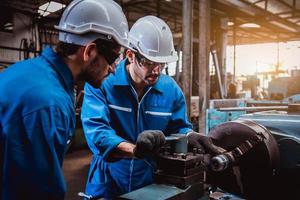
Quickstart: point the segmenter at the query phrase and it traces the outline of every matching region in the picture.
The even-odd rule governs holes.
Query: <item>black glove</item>
[[[187,136],[188,140],[188,145],[189,151],[191,151],[195,148],[202,153],[218,154],[220,154],[226,152],[226,150],[213,144],[213,142],[211,138],[207,136],[203,135],[199,133],[194,132],[190,132]]]
[[[134,156],[138,158],[143,158],[148,156],[152,156],[156,154],[159,150],[165,143],[165,137],[162,131],[158,130],[146,130],[139,134],[139,135],[137,139],[136,146],[134,150]]]

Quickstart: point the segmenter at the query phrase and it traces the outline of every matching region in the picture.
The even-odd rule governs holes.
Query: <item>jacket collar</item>
[[[126,69],[126,67],[127,59],[124,59],[118,64],[116,72],[116,80],[114,81],[114,85],[117,86],[129,86],[131,85],[131,81],[129,77],[129,75]],[[160,92],[164,91],[163,90],[163,84],[160,76],[158,80],[152,87],[152,88]]]
[[[58,74],[63,83],[64,87],[65,87],[69,90],[72,90],[73,92],[74,84],[73,77],[71,72],[69,68],[64,62],[53,50],[53,49],[48,46],[43,51],[41,56],[48,61],[51,65],[51,66]]]
[[[127,71],[126,68],[127,59],[122,60],[118,65],[117,65],[115,74],[115,78],[114,85],[119,86],[129,86],[131,85],[131,81],[130,79]]]
[[[159,78],[155,84],[153,85],[153,89],[154,89],[162,93],[163,91],[163,85],[162,76],[164,75],[161,74]]]

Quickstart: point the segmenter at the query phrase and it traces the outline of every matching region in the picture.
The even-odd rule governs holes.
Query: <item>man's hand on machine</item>
[[[153,156],[158,153],[159,149],[165,144],[165,137],[162,131],[158,130],[146,130],[139,134],[138,138],[137,139],[136,144],[133,144],[125,141],[120,143],[109,155],[106,160],[109,162],[114,162],[124,158],[133,158],[133,157],[142,159],[148,156]]]
[[[191,151],[196,148],[201,153],[207,153],[215,155],[220,154],[226,152],[226,150],[213,144],[213,142],[211,138],[201,133],[199,133],[192,131],[187,134],[188,141],[188,145],[189,151]]]
[[[146,130],[139,134],[138,139],[137,137],[136,145],[134,151],[134,156],[138,158],[143,158],[157,154],[159,150],[165,143],[165,137],[162,131],[158,130]]]

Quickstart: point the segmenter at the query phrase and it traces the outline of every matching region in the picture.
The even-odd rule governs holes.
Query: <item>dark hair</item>
[[[138,51],[136,52],[134,52],[136,58],[138,62],[142,62],[141,61],[143,57],[143,56],[138,53]]]
[[[55,49],[58,55],[64,58],[65,57],[75,54],[81,46],[79,45],[67,43],[61,42],[59,42],[56,47]]]

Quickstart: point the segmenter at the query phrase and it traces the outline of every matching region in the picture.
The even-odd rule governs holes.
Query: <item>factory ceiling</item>
[[[211,14],[211,31],[217,28],[217,22],[224,20],[227,24],[219,24],[218,27],[222,27],[228,32],[228,43],[233,44],[235,38],[235,44],[251,44],[272,42],[300,40],[300,0],[210,0]],[[117,0],[124,10],[130,26],[140,17],[147,15],[155,15],[164,19],[170,26],[174,35],[175,41],[180,42],[182,35],[182,0]],[[56,12],[50,13],[46,16],[41,16],[38,12],[40,6],[48,2],[44,0],[2,0],[0,3],[0,10],[7,9],[15,10],[33,15],[39,21],[50,28],[52,28],[53,24],[57,24],[60,16],[64,7]],[[197,38],[198,26],[198,0],[193,0],[194,38]],[[56,0],[56,2],[66,5],[71,1],[68,0]],[[0,19],[0,25],[4,25],[2,21],[2,24]],[[45,14],[45,10],[41,14]]]

